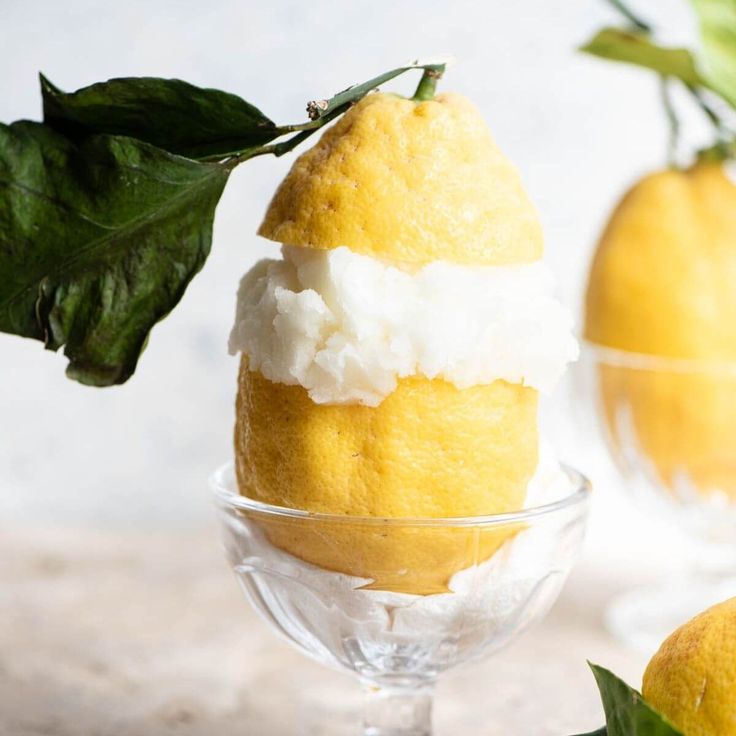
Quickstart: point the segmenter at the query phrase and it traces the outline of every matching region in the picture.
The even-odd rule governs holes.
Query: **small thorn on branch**
[[[307,103],[306,109],[309,119],[313,121],[318,120],[327,109],[329,105],[328,101],[324,99],[320,100],[314,100]]]

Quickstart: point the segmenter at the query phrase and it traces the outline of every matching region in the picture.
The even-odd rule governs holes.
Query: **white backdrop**
[[[603,2],[591,0],[394,1],[207,0],[101,2],[97,0],[1,0],[0,9],[1,121],[40,117],[39,69],[58,85],[69,90],[116,75],[170,76],[238,93],[279,121],[301,122],[306,100],[323,97],[414,57],[450,52],[459,58],[441,85],[470,95],[481,108],[502,148],[516,163],[542,216],[547,236],[547,258],[559,277],[562,298],[576,310],[594,239],[610,206],[635,175],[662,164],[665,138],[654,78],[641,71],[613,66],[574,53],[573,48],[603,22],[616,20]],[[125,386],[102,390],[79,386],[64,377],[65,358],[43,351],[40,343],[0,334],[0,511],[7,521],[48,523],[146,526],[194,523],[208,513],[205,480],[211,470],[229,456],[237,361],[225,351],[239,276],[259,257],[275,252],[275,246],[253,235],[272,192],[294,158],[260,158],[241,167],[231,179],[217,213],[212,256],[175,313],[156,328],[134,378]],[[639,4],[682,36],[690,21],[684,0],[650,0]],[[568,460],[591,473],[590,460],[572,434],[561,443]],[[401,79],[394,88],[409,91],[417,81]],[[558,402],[563,420],[568,411]]]

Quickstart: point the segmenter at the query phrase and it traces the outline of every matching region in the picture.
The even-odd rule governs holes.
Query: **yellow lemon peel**
[[[650,662],[644,674],[642,693],[645,699],[687,736],[736,736],[736,621],[736,598],[732,598],[703,612],[678,629],[666,639]]]
[[[520,509],[538,460],[537,393],[531,389],[501,381],[461,390],[443,381],[416,377],[401,379],[397,388],[379,406],[314,404],[303,387],[273,383],[249,368],[244,358],[240,369],[235,438],[237,475],[241,493],[257,500],[281,506],[346,515],[388,517],[440,517],[484,515]],[[452,574],[489,556],[514,529],[480,535],[474,530],[406,530],[388,535],[386,529],[347,524],[325,528],[315,525],[313,533],[288,521],[267,526],[271,541],[299,558],[328,569],[375,580],[379,587],[422,593],[442,591]]]
[[[525,263],[541,259],[543,243],[538,216],[521,185],[517,172],[496,146],[479,112],[467,98],[456,94],[438,94],[434,100],[418,102],[381,92],[362,99],[322,136],[319,143],[298,158],[273,197],[258,234],[281,243],[323,249],[346,245],[356,252],[380,258],[411,263],[425,263],[436,260],[482,265]]]

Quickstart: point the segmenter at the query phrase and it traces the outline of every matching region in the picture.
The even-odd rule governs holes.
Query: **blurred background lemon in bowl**
[[[720,163],[698,163],[686,170],[671,169],[646,176],[625,195],[606,226],[593,261],[586,296],[585,333],[599,364],[600,402],[615,455],[620,458],[634,447],[651,463],[651,469],[660,483],[683,501],[693,501],[695,494],[727,496],[736,503],[736,281],[736,187]]]

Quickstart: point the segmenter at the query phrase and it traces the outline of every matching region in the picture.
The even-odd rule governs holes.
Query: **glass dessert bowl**
[[[219,469],[212,480],[226,554],[245,593],[261,617],[299,649],[319,662],[359,676],[367,697],[364,722],[365,735],[431,734],[432,687],[441,671],[499,649],[545,615],[557,597],[576,556],[583,537],[590,493],[589,481],[569,467],[560,470],[551,500],[516,512],[465,518],[381,518],[315,513],[269,505],[239,495],[231,464]],[[328,549],[342,570],[326,569],[287,552],[290,540],[298,540],[307,557],[317,561]],[[439,573],[435,549],[452,558],[455,572]],[[404,560],[395,551],[401,547],[407,551]],[[372,572],[372,578],[350,573]]]
[[[690,359],[667,358],[624,351],[586,343],[577,372],[588,407],[592,407],[597,430],[627,491],[644,512],[663,519],[682,533],[683,543],[691,545],[692,568],[659,585],[626,593],[609,608],[606,621],[615,635],[642,650],[653,651],[665,635],[701,610],[736,593],[736,363]]]

